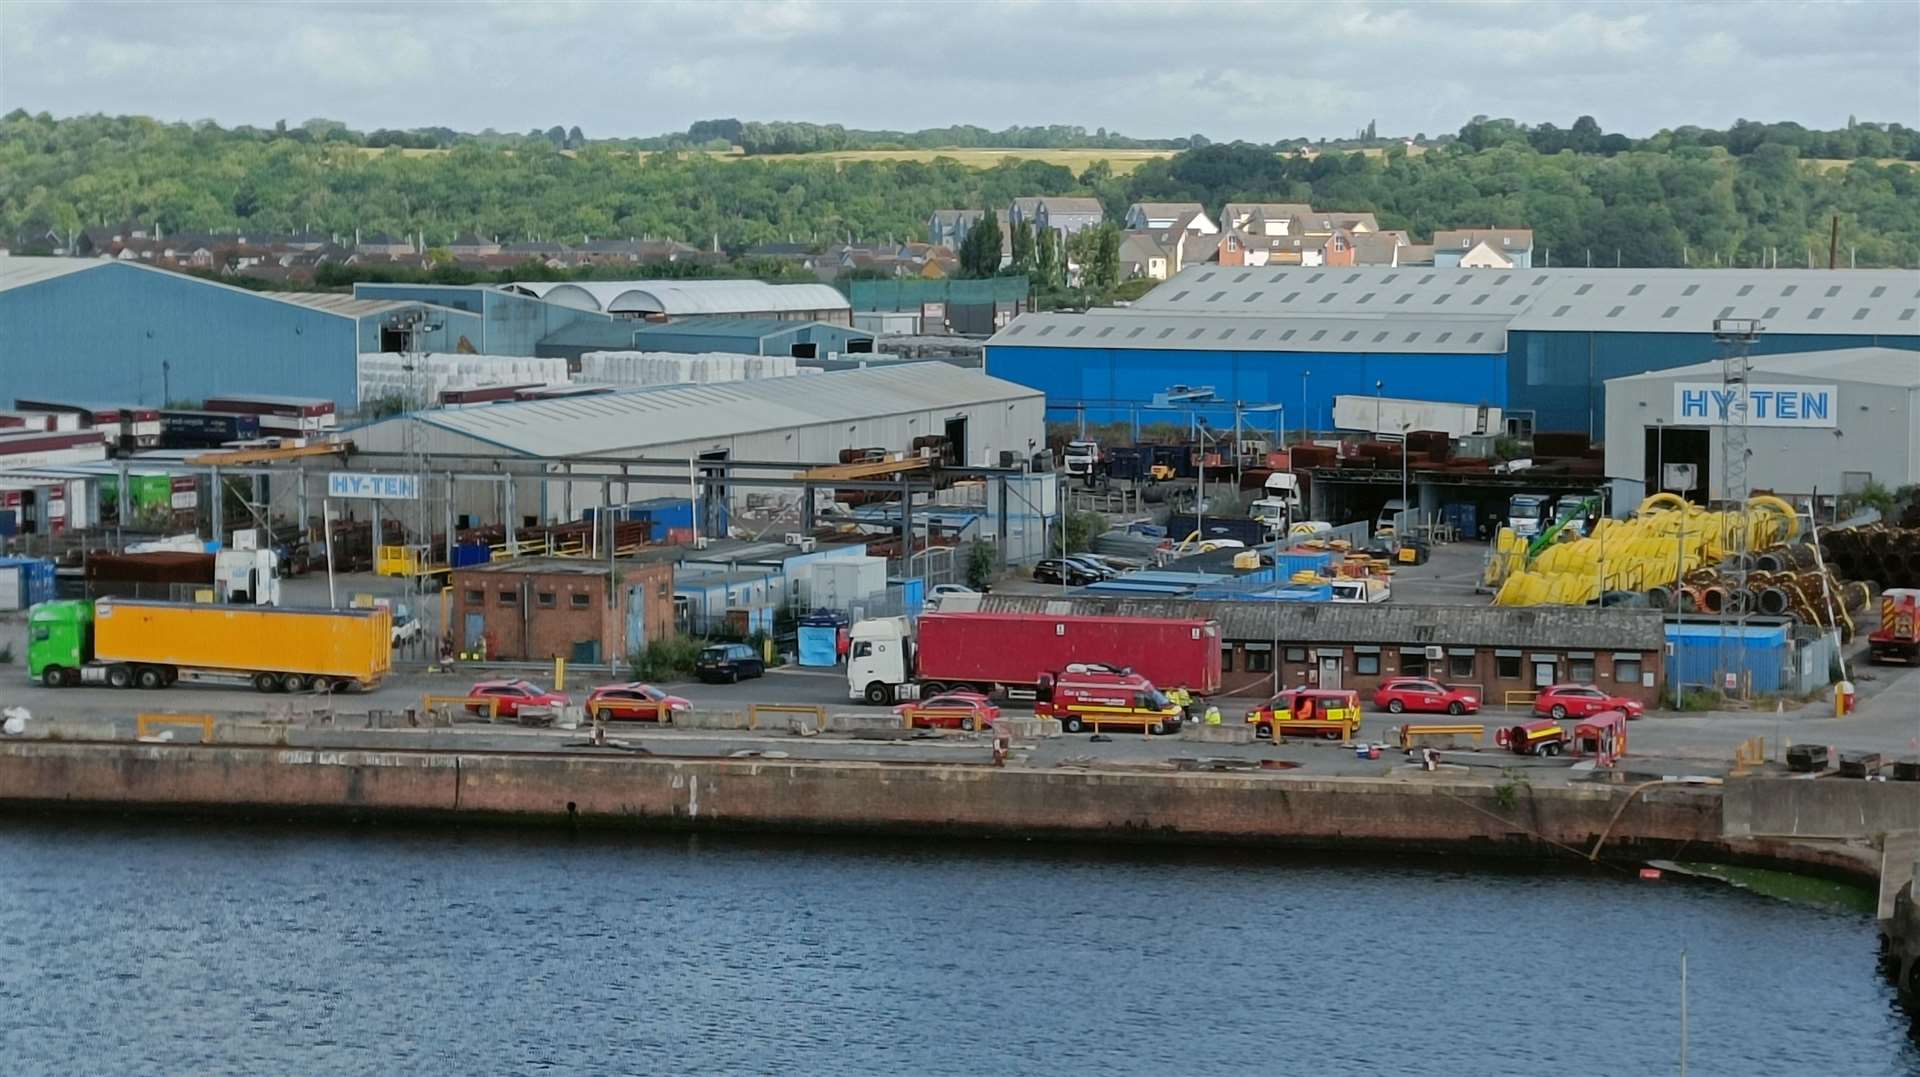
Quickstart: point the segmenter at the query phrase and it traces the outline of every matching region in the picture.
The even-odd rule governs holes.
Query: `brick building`
[[[987,595],[977,602],[984,611],[1213,619],[1221,625],[1223,693],[1252,702],[1284,687],[1311,685],[1357,689],[1365,698],[1386,678],[1423,675],[1449,684],[1478,686],[1484,699],[1498,705],[1505,692],[1530,690],[1556,683],[1587,683],[1652,706],[1658,703],[1665,651],[1663,616],[1655,610],[1574,606],[1503,607],[1267,602],[1195,601]]]
[[[666,562],[616,561],[610,576],[607,562],[565,558],[538,558],[468,567],[453,571],[451,585],[453,604],[452,632],[460,653],[482,651],[487,657],[515,660],[567,659],[572,662],[599,663],[617,660],[673,633],[673,566]]]

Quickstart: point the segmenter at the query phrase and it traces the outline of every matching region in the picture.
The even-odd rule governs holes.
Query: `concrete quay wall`
[[[1603,856],[1644,857],[1723,850],[1719,791],[1679,787],[1647,789],[1629,800],[1629,787],[1596,785],[1529,787],[1457,780],[1319,778],[1247,773],[1154,773],[746,759],[679,760],[561,754],[307,749],[230,745],[92,744],[38,741],[0,743],[0,803],[32,807],[324,816],[433,817],[487,822],[569,823],[583,826],[759,830],[1216,843],[1458,851],[1571,859],[1608,834]]]

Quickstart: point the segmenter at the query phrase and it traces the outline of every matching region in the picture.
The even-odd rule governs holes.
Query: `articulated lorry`
[[[1130,669],[1163,688],[1183,687],[1200,696],[1217,692],[1221,684],[1221,654],[1218,624],[1205,620],[973,612],[929,613],[919,618],[917,638],[903,618],[864,620],[853,626],[848,667],[849,697],[878,705],[960,689],[986,693],[1036,693],[1073,666]]]
[[[391,612],[383,607],[329,610],[104,599],[93,601],[58,601],[35,605],[29,616],[29,675],[50,688],[88,684],[157,689],[183,679],[246,681],[259,691],[362,690],[375,686],[391,667]]]

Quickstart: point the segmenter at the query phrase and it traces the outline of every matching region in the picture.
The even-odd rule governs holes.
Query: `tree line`
[[[1413,154],[1396,142],[1367,153],[1328,150],[1310,158],[1245,143],[1199,145],[1120,174],[1099,160],[1079,173],[1033,159],[974,169],[951,160],[836,162],[819,158],[721,159],[698,153],[635,154],[555,128],[501,146],[464,142],[441,154],[410,154],[391,147],[375,153],[323,126],[298,139],[131,117],[87,116],[61,120],[17,111],[0,118],[0,238],[49,229],[60,233],[132,219],[177,231],[424,232],[431,244],[468,231],[509,240],[662,237],[737,250],[764,242],[829,243],[924,239],[927,218],[936,208],[1005,208],[1014,197],[1075,194],[1099,197],[1114,221],[1132,201],[1199,201],[1212,213],[1225,201],[1298,201],[1324,208],[1375,212],[1384,227],[1408,229],[1418,241],[1445,227],[1526,226],[1536,230],[1537,263],[1651,266],[1824,262],[1830,221],[1840,219],[1842,257],[1863,266],[1920,266],[1920,172],[1906,163],[1881,164],[1870,153],[1838,168],[1808,160],[1835,147],[1790,125],[1743,125],[1715,134],[1681,128],[1628,146],[1584,120],[1562,129],[1477,118],[1441,145]],[[1847,129],[1866,149],[1902,149],[1913,133],[1896,125],[1857,124]],[[724,120],[688,134],[740,137]]]

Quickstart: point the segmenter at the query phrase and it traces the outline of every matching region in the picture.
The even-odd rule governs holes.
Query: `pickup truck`
[[[1337,579],[1331,582],[1331,601],[1338,603],[1374,603],[1387,601],[1390,596],[1390,587],[1386,580],[1369,577],[1359,578]]]

